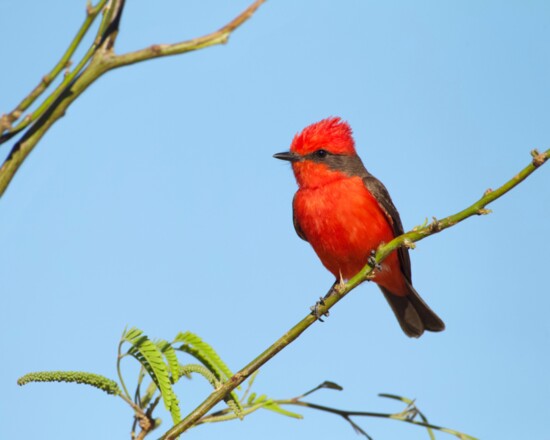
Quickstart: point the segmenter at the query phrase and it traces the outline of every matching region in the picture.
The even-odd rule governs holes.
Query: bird
[[[365,266],[379,246],[404,233],[400,216],[385,186],[366,169],[355,148],[355,143],[350,125],[339,117],[329,117],[306,127],[293,138],[289,151],[275,154],[275,158],[290,162],[298,187],[292,202],[294,227],[298,236],[310,244],[322,263],[336,278],[335,284],[351,278]],[[426,331],[438,332],[445,329],[445,324],[428,306],[413,287],[409,251],[405,246],[394,251],[374,270],[372,279],[382,291],[406,336],[418,338]]]

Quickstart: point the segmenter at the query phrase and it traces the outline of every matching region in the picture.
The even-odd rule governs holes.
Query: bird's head
[[[364,167],[356,153],[351,128],[347,122],[343,121],[338,117],[329,117],[306,127],[294,137],[289,151],[273,155],[278,159],[290,161],[299,187],[304,188],[309,188],[321,186],[339,179],[356,175],[360,175],[365,171]]]

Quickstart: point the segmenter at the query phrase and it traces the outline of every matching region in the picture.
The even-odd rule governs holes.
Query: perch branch
[[[399,236],[387,244],[380,246],[375,255],[376,262],[380,263],[392,252],[403,245],[411,247],[413,243],[450,227],[474,215],[487,214],[486,206],[509,191],[520,183],[550,158],[550,149],[543,153],[533,150],[532,155],[532,162],[510,180],[496,190],[488,190],[484,193],[483,197],[467,208],[455,214]],[[212,393],[184,419],[165,433],[160,439],[165,440],[173,440],[185,431],[199,422],[203,416],[232,391],[263,365],[296,339],[318,319],[309,314],[286,333],[267,349]],[[373,269],[367,264],[362,270],[345,284],[335,289],[335,294],[328,296],[318,310],[319,314],[324,314],[352,290],[368,278]]]

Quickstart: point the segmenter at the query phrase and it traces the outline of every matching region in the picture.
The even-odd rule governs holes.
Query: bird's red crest
[[[303,155],[310,153],[319,149],[324,149],[335,154],[356,154],[352,134],[352,130],[348,123],[342,120],[338,117],[329,117],[307,127],[294,137],[290,149],[293,152]]]

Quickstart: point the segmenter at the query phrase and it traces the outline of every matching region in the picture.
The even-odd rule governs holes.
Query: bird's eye
[[[328,153],[327,152],[326,150],[322,149],[315,151],[315,156],[318,158],[322,159],[326,157]]]

